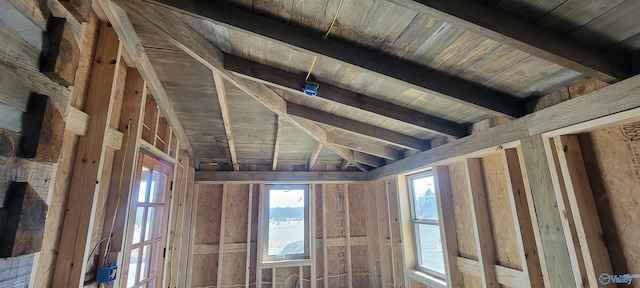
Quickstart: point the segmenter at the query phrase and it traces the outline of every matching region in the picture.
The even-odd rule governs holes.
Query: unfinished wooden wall
[[[579,136],[579,140],[589,181],[591,186],[605,241],[610,257],[614,274],[634,273],[632,271],[640,271],[640,248],[637,243],[640,237],[638,210],[640,212],[640,202],[637,198],[640,194],[640,122],[629,122],[621,125],[584,134]],[[640,287],[640,283],[635,280],[632,287]]]
[[[434,167],[437,191],[441,210],[441,232],[446,242],[442,242],[448,281],[452,287],[541,287],[543,281],[536,249],[534,230],[527,200],[528,188],[525,188],[517,148],[511,148],[498,152],[465,159]],[[396,279],[395,283],[404,282],[407,287],[429,287],[417,280],[408,277]],[[414,269],[415,258],[409,257],[409,263],[405,262],[409,269]],[[404,235],[411,237],[412,231],[403,231]],[[403,183],[404,190],[400,193],[406,193],[407,184]],[[402,261],[394,261],[395,265],[403,265]],[[399,177],[399,181],[406,181],[406,177]],[[411,224],[404,229],[411,230]],[[403,211],[406,218],[409,212]]]
[[[392,257],[399,257],[399,250],[393,255],[391,251],[390,228],[396,220],[388,220],[388,200],[387,185],[395,186],[384,181],[375,183],[325,184],[311,184],[315,194],[316,262],[311,266],[270,268],[257,271],[256,245],[259,224],[258,215],[260,184],[207,184],[201,183],[196,185],[193,230],[193,254],[189,287],[256,287],[259,281],[260,287],[294,287],[299,280],[302,287],[389,287],[396,272],[392,272]],[[382,252],[386,253],[384,257],[377,256]],[[393,235],[400,233],[394,230]]]

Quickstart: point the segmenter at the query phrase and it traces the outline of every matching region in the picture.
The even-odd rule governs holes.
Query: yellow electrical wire
[[[306,83],[315,85],[315,86],[319,88],[320,85],[318,83],[309,81],[308,80],[317,61],[317,56],[314,56],[314,58],[306,76],[305,81]]]
[[[340,2],[338,8],[334,17],[326,33],[322,38],[325,39],[328,37],[337,19],[341,9],[343,2],[343,0],[340,0]]]

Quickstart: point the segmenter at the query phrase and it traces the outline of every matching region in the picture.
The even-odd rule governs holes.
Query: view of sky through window
[[[282,256],[294,254],[304,254],[305,212],[305,191],[301,189],[285,190],[274,190],[269,190],[269,227],[268,250],[268,255],[278,256]]]

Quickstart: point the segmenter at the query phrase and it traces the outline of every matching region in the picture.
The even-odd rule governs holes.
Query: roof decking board
[[[496,49],[501,46],[501,44],[469,32],[465,32],[453,43],[432,61],[429,65],[431,68],[435,68],[448,74],[457,76],[474,64],[482,60],[487,55]]]
[[[473,82],[479,83],[483,83],[487,81],[506,70],[516,65],[528,57],[529,55],[521,51],[512,48],[506,45],[501,45],[482,59],[469,67],[465,71],[460,74],[460,77]]]
[[[567,0],[525,0],[507,1],[501,0],[495,7],[495,8],[504,12],[515,16],[529,22],[533,22],[540,19],[559,6]]]
[[[138,19],[129,15],[129,18],[140,39],[143,46],[146,47],[152,47],[166,49],[177,50],[181,50],[176,46],[174,45],[164,37],[158,33],[152,28],[144,24]]]
[[[229,155],[227,141],[213,141],[199,142],[204,140],[193,136],[210,136],[216,139],[226,139],[225,135],[211,71],[182,51],[168,50],[145,47],[146,52],[162,83],[193,147],[197,158],[201,157],[223,159],[228,159]],[[206,118],[198,117],[202,115],[210,115]],[[145,35],[140,35],[141,39],[145,39]]]
[[[413,23],[413,19],[417,16],[417,12],[405,9],[395,4],[385,1],[377,1],[365,21],[358,30],[359,30],[355,35],[363,34],[368,35],[369,43],[375,42],[376,48],[382,50],[394,45],[406,29]],[[357,38],[365,39],[364,37],[354,37]],[[353,40],[353,37],[348,38]],[[362,43],[366,45],[367,43]]]
[[[316,146],[318,143],[294,126],[286,121],[283,121],[281,133],[280,146],[278,161],[281,162],[291,161],[302,164],[306,164],[311,152]]]
[[[291,13],[292,9],[293,1],[287,0],[253,0],[253,8],[254,12],[261,14],[279,18],[288,23],[291,17]]]
[[[590,22],[594,19],[617,6],[626,0],[601,0],[579,1],[571,0],[573,1],[566,1],[535,23],[561,34],[567,34]]]
[[[545,61],[533,56],[529,56],[517,64],[483,83],[483,85],[509,93],[524,98],[531,96],[531,91],[522,88],[529,87],[536,82],[541,91],[545,91],[552,90],[549,86],[554,87],[556,79],[548,77],[559,72],[565,73],[567,78],[572,79],[571,84],[586,78],[581,74],[552,63]]]
[[[412,22],[393,43],[397,45],[389,45],[383,49],[384,52],[395,55],[402,59],[408,59],[431,35],[441,27],[442,21],[438,19],[432,18],[418,13],[413,19]]]
[[[640,25],[638,25],[637,17],[640,13],[640,2],[632,0],[628,0],[623,3],[608,11],[569,34],[570,37],[577,40],[597,48],[605,48],[613,45],[640,33]]]
[[[229,30],[225,27],[218,26],[208,21],[201,19],[193,17],[188,16],[183,14],[181,18],[191,27],[198,33],[206,39],[212,43],[215,43],[218,48],[222,51],[226,53],[231,53],[232,51],[230,40],[230,34]]]
[[[231,125],[238,158],[240,163],[268,163],[272,161],[275,137],[275,130],[277,119],[275,114],[249,96],[241,92],[231,84],[227,82],[225,85]]]

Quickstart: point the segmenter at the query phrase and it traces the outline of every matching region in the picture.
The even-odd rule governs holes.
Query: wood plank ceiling
[[[235,170],[368,170],[430,148],[430,142],[445,137],[460,138],[468,135],[472,124],[497,115],[511,119],[526,115],[525,104],[557,89],[591,77],[612,83],[633,75],[632,64],[640,48],[640,23],[635,16],[640,10],[640,1],[584,1],[484,0],[471,2],[462,0],[421,1],[399,0],[333,0],[275,1],[242,0],[227,2],[161,0],[148,2],[115,0],[127,12],[187,134],[202,169]],[[284,112],[263,103],[258,95],[229,81],[227,72],[267,86],[269,95],[286,100]],[[214,64],[195,59],[189,44],[223,52],[223,75],[209,69]],[[301,93],[308,71],[313,67],[309,81],[319,83],[319,95],[312,98]],[[150,15],[145,10],[167,16],[165,27]],[[182,35],[175,27],[186,28],[189,35]]]

